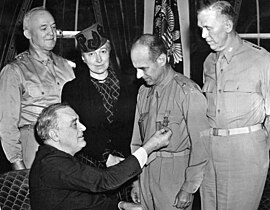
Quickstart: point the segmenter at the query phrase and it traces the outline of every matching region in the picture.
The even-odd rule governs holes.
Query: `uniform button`
[[[57,82],[57,86],[58,85],[61,83]]]
[[[220,113],[220,109],[218,109],[218,113]]]
[[[221,69],[221,72],[223,72],[223,69]]]
[[[42,95],[44,95],[44,92],[42,92]]]
[[[219,93],[223,92],[221,91],[223,90],[219,89]]]

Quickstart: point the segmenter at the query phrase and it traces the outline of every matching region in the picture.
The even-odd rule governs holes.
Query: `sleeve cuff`
[[[133,153],[131,154],[134,155],[136,157],[139,163],[141,168],[143,168],[146,163],[148,159],[148,156],[146,150],[143,148],[141,147],[138,149]]]

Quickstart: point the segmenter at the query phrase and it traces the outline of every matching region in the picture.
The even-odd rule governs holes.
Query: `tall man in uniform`
[[[131,59],[135,68],[137,69],[137,78],[143,78],[146,84],[140,87],[138,94],[133,134],[131,145],[131,150],[134,151],[140,146],[161,127],[169,127],[173,132],[170,142],[167,148],[152,153],[138,181],[134,182],[132,193],[133,202],[141,202],[145,210],[171,210],[176,208],[182,208],[191,209],[192,205],[192,194],[196,192],[202,181],[204,168],[208,161],[208,157],[206,143],[200,136],[200,132],[205,131],[209,126],[206,116],[206,101],[197,84],[181,74],[174,71],[168,62],[167,51],[164,44],[161,39],[153,35],[148,34],[144,34],[136,40],[131,49]]]
[[[7,158],[12,165],[12,169],[19,169],[30,168],[34,158],[38,145],[34,136],[34,125],[39,114],[45,106],[55,103],[60,102],[62,88],[64,84],[74,78],[73,70],[69,62],[65,59],[54,54],[52,51],[56,43],[56,25],[53,17],[44,7],[38,7],[32,9],[25,14],[23,21],[24,36],[29,40],[29,49],[17,56],[15,60],[3,68],[0,75],[0,135],[2,146]]]
[[[231,5],[225,1],[218,1],[209,5],[204,5],[198,12],[198,25],[202,30],[202,36],[213,51],[206,59],[204,63],[204,78],[205,78],[203,90],[206,94],[208,102],[207,115],[211,128],[205,135],[210,137],[210,147],[211,161],[207,168],[204,180],[201,188],[202,192],[202,210],[254,210],[258,208],[265,182],[268,169],[269,157],[269,151],[267,141],[270,126],[269,122],[270,106],[270,54],[264,49],[246,41],[242,40],[236,32],[234,23],[236,15]]]

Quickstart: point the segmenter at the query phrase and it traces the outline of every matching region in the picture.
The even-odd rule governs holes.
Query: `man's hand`
[[[171,137],[172,133],[172,132],[169,128],[165,127],[160,130],[156,131],[150,139],[142,146],[146,151],[148,155],[154,151],[160,149],[160,148],[168,146],[170,137]]]
[[[11,164],[13,170],[21,170],[26,169],[26,167],[23,161],[17,161]]]
[[[140,196],[139,181],[137,180],[135,181],[134,181],[132,186],[131,193],[131,197],[134,203],[140,203]]]
[[[191,205],[192,201],[193,201],[193,197],[192,193],[185,192],[184,190],[180,190],[176,196],[173,206],[180,209],[184,209]]]

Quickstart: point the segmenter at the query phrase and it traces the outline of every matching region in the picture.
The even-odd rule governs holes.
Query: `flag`
[[[177,0],[156,0],[155,3],[153,31],[154,34],[157,35],[162,38],[167,48],[167,54],[169,59],[169,63],[173,65],[178,63],[183,60],[183,55],[182,50],[180,30],[179,15],[177,7]]]

